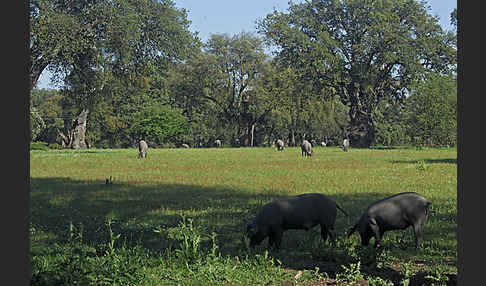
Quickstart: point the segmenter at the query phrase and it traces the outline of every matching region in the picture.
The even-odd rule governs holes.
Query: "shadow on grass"
[[[107,186],[104,181],[80,181],[63,178],[31,178],[30,219],[31,225],[40,231],[51,234],[51,239],[44,241],[37,239],[35,243],[47,247],[54,242],[61,244],[69,242],[69,222],[75,227],[75,233],[82,231],[83,243],[91,245],[108,244],[109,235],[106,223],[107,216],[113,217],[112,231],[121,236],[117,243],[123,243],[129,246],[139,245],[147,249],[155,250],[154,255],[168,248],[170,244],[166,237],[153,231],[158,228],[165,229],[176,227],[181,220],[181,214],[193,219],[194,223],[205,236],[201,246],[210,249],[211,243],[209,237],[212,232],[216,233],[217,244],[222,255],[237,256],[246,251],[243,241],[246,226],[262,205],[276,198],[290,195],[284,191],[272,190],[265,193],[254,193],[244,190],[214,186],[209,187],[203,186],[178,184],[136,185],[115,182]],[[349,261],[345,250],[346,246],[329,247],[330,256],[312,256],[313,242],[319,248],[320,239],[317,228],[310,231],[285,231],[280,252],[271,254],[281,261],[283,267],[294,269],[314,269],[317,265],[323,272],[331,273],[331,277],[342,270],[340,266],[344,261]],[[385,196],[379,193],[357,193],[353,194],[338,194],[330,196],[349,214],[348,218],[338,211],[336,226],[338,240],[346,240],[345,233],[358,219],[368,204]],[[397,278],[399,273],[391,268],[366,270],[385,279]],[[445,231],[451,231],[447,224],[436,224],[434,237],[439,237]],[[268,241],[264,241],[254,252],[263,252]],[[343,253],[339,259],[331,258],[336,252]],[[355,234],[351,239],[358,240],[360,235]]]
[[[394,160],[390,162],[395,163],[401,163],[414,164],[418,163],[423,162],[427,164],[441,163],[444,164],[457,164],[457,159],[455,158],[446,158],[442,159],[432,159],[414,160]]]
[[[153,231],[158,227],[165,228],[177,226],[183,213],[187,218],[192,218],[204,234],[218,233],[218,241],[227,244],[237,244],[253,214],[264,204],[280,196],[274,190],[266,194],[252,194],[241,190],[178,184],[139,186],[115,182],[109,186],[103,181],[78,181],[65,178],[31,178],[30,213],[31,225],[51,235],[61,242],[69,237],[69,227],[70,221],[78,229],[83,229],[83,242],[93,244],[107,243],[109,237],[105,218],[112,216],[114,222],[112,226],[113,231],[126,238],[128,244],[142,243],[143,247],[160,250],[167,247],[156,242],[162,238]],[[230,245],[219,247],[225,249],[234,247]]]

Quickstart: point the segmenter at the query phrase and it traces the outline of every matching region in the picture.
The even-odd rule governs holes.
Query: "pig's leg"
[[[383,236],[384,231],[379,227],[374,219],[371,219],[369,224],[373,232],[375,239],[374,247],[377,248],[379,245]]]
[[[328,229],[326,225],[321,223],[320,225],[321,231],[321,237],[323,241],[324,245],[325,244],[328,236]],[[331,234],[330,231],[329,234]]]
[[[280,247],[281,242],[283,235],[283,230],[280,228],[273,228],[270,230],[269,239],[269,247],[270,249],[273,243],[274,245],[276,250],[278,250]]]
[[[330,237],[330,243],[334,245],[336,244],[336,235],[333,228],[329,227],[331,228],[328,228],[328,232]]]
[[[413,230],[415,238],[415,247],[418,248],[420,247],[420,243],[422,239],[424,226],[425,222],[425,218],[423,218],[416,222],[413,226]]]

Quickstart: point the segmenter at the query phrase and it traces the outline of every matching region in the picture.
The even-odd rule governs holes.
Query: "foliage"
[[[457,134],[457,95],[456,97],[457,86],[455,77],[447,75],[429,74],[425,80],[417,83],[410,96],[407,100],[407,105],[408,115],[406,119],[408,127],[406,131],[410,138],[414,138],[413,142],[418,145],[451,146],[456,146]]]
[[[369,147],[374,137],[373,122],[371,116],[373,110],[381,101],[393,99],[403,99],[412,83],[430,69],[446,73],[455,63],[456,53],[454,48],[455,40],[454,35],[442,31],[437,18],[428,14],[423,2],[411,1],[349,1],[315,0],[299,4],[291,3],[287,13],[275,11],[259,22],[259,30],[265,37],[268,42],[277,46],[277,56],[287,65],[296,69],[301,77],[299,81],[309,83],[315,93],[326,87],[334,90],[344,104],[350,108],[350,137],[352,145]]]
[[[147,252],[139,248],[125,248],[127,247],[114,248],[110,251],[105,251],[101,248],[87,245],[82,242],[82,229],[74,238],[73,234],[65,245],[54,245],[51,250],[54,257],[33,257],[31,261],[33,268],[31,281],[31,285],[72,285],[76,284],[93,285],[124,285],[136,283],[143,280],[146,275],[143,270],[151,263],[144,260],[148,258]],[[72,232],[72,223],[70,229]]]
[[[41,130],[37,137],[37,140],[41,140],[49,143],[58,142],[58,130],[62,130],[64,126],[64,115],[62,102],[63,96],[61,92],[56,90],[42,89],[32,89],[30,94],[31,106],[37,110],[45,125]]]
[[[340,1],[322,0],[290,5],[288,12],[274,12],[259,22],[258,27],[264,39],[246,31],[233,35],[214,33],[204,45],[188,28],[187,11],[176,8],[173,1],[136,0],[98,1],[71,1],[41,0],[31,2],[31,76],[33,83],[45,67],[51,69],[58,83],[63,85],[61,90],[31,90],[32,140],[61,144],[61,136],[72,133],[75,119],[83,108],[89,110],[86,139],[91,146],[101,148],[125,148],[134,146],[138,137],[149,132],[155,134],[154,146],[179,146],[184,143],[194,146],[212,146],[213,141],[220,138],[225,146],[270,146],[278,137],[295,147],[303,139],[337,144],[350,135],[352,145],[455,145],[456,137],[457,100],[455,94],[455,39],[452,32],[445,33],[423,5],[414,1]],[[157,121],[141,117],[152,106],[167,106],[171,111],[160,111],[165,114],[180,114],[171,118],[177,125],[157,127]],[[272,59],[264,50],[265,42],[273,45],[275,53]]]
[[[338,273],[335,279],[339,282],[352,283],[363,279],[364,277],[360,270],[360,266],[361,264],[359,260],[358,262],[354,264],[350,264],[349,266],[342,265],[343,271],[344,269],[343,273]]]
[[[31,86],[34,87],[42,71],[50,65],[53,67],[58,66],[68,66],[74,63],[76,56],[89,47],[91,43],[90,38],[90,30],[88,25],[84,26],[78,17],[80,12],[87,3],[86,1],[76,3],[46,0],[42,0],[38,1],[30,0],[30,48],[31,64],[30,68]]]
[[[30,141],[32,141],[36,140],[41,133],[46,127],[46,125],[44,122],[37,109],[31,105],[29,106],[30,114],[30,121],[29,119],[30,125],[30,130],[31,132]]]
[[[404,104],[400,103],[389,103],[384,101],[379,103],[373,112],[372,117],[374,124],[375,136],[374,141],[374,145],[394,146],[405,145],[410,145],[410,139],[407,135],[408,127],[406,123],[406,111]]]
[[[262,40],[250,33],[242,32],[233,36],[225,34],[213,34],[204,46],[202,51],[189,59],[188,63],[183,63],[174,69],[179,73],[175,75],[172,99],[177,106],[184,108],[188,114],[188,118],[194,118],[196,113],[207,107],[219,118],[217,127],[218,132],[210,138],[205,134],[197,134],[211,140],[218,139],[238,145],[234,142],[238,141],[247,146],[251,145],[251,126],[256,124],[269,110],[266,101],[266,96],[262,96],[256,87],[256,81],[268,66],[265,62],[266,55],[263,50]]]
[[[131,116],[148,99],[140,94],[146,94],[152,102],[157,101],[164,95],[164,72],[170,63],[181,61],[200,46],[196,35],[189,31],[189,23],[185,10],[177,8],[172,0],[155,1],[151,0],[82,1],[32,0],[30,7],[31,32],[30,36],[31,60],[30,74],[33,88],[44,68],[49,68],[55,76],[54,80],[63,87],[62,116],[58,116],[54,125],[43,138],[48,137],[50,142],[58,140],[58,132],[68,134],[73,126],[72,119],[85,109],[90,111],[87,135],[92,144],[108,147],[127,146],[131,144],[127,131]],[[107,114],[103,114],[102,110],[108,110]]]
[[[57,143],[53,142],[54,143],[50,143],[47,145],[49,149],[61,149],[61,145]]]
[[[404,277],[403,278],[400,282],[400,286],[409,286],[410,284],[411,271],[410,269],[411,263],[409,262],[410,263],[406,263],[401,266]]]
[[[186,263],[191,263],[201,258],[201,251],[200,247],[201,241],[201,231],[195,227],[193,223],[193,219],[189,218],[186,221],[186,217],[182,215],[178,226],[174,228],[170,228],[166,230],[159,228],[153,231],[157,233],[165,234],[169,240],[174,240],[179,242],[179,247],[175,249],[175,254],[178,259],[182,259]],[[214,256],[216,250],[216,246],[213,240],[213,247],[212,252]]]
[[[187,61],[173,66],[169,72],[169,78],[168,82],[170,91],[169,94],[170,104],[181,109],[190,123],[190,132],[186,135],[185,142],[193,145],[202,144],[207,146],[216,139],[220,139],[224,142],[229,142],[232,134],[225,134],[228,127],[227,120],[222,115],[221,105],[213,100],[218,86],[222,80],[222,75],[217,71],[216,66],[215,57],[201,51],[189,57]]]
[[[453,8],[455,9],[451,12],[450,17],[450,21],[451,25],[452,25],[457,28],[458,16],[457,8]]]
[[[138,138],[147,140],[154,146],[169,142],[175,142],[179,143],[181,140],[181,135],[187,132],[188,128],[188,123],[186,118],[182,115],[180,110],[164,105],[153,105],[147,107],[135,115],[136,118],[131,129],[134,138]]]
[[[73,76],[91,76],[87,73],[97,73],[96,68],[102,65],[108,70],[118,72],[137,71],[142,74],[144,69],[151,68],[150,63],[162,64],[166,61],[180,60],[193,48],[198,44],[194,41],[194,35],[188,31],[189,22],[186,18],[186,11],[177,9],[173,1],[169,0],[158,1],[144,0],[128,1],[124,0],[110,1],[68,1],[44,0],[36,1],[30,0],[31,35],[30,33],[32,62],[31,76],[36,77],[49,65],[53,70],[68,75],[76,69],[81,68],[84,75],[78,74]],[[83,84],[89,84],[88,80],[79,78]]]
[[[31,141],[29,145],[29,150],[41,150],[45,151],[49,149],[48,147],[48,143],[39,141],[35,142]]]
[[[435,267],[432,272],[431,274],[425,276],[425,278],[431,279],[433,281],[431,285],[436,286],[442,285],[446,285],[448,280],[449,280],[448,276],[444,274],[443,273],[439,268],[440,267]]]
[[[391,281],[390,281],[383,279],[379,277],[368,277],[367,280],[370,286],[392,286],[395,284]]]

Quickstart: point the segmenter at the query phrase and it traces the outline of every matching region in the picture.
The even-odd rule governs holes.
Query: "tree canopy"
[[[424,3],[411,0],[356,1],[313,0],[300,4],[291,3],[287,13],[275,11],[259,22],[259,32],[264,35],[268,42],[278,47],[277,54],[286,64],[300,71],[304,80],[312,84],[316,93],[326,87],[333,89],[345,105],[349,107],[350,127],[348,134],[353,145],[367,147],[373,142],[374,130],[372,112],[381,100],[396,99],[403,99],[411,85],[430,71],[445,73],[455,64],[456,52],[454,48],[455,38],[452,33],[445,33],[440,26],[437,18],[428,14]]]
[[[425,3],[414,0],[311,0],[298,4],[291,2],[287,11],[274,11],[257,22],[258,33],[214,34],[204,43],[189,28],[186,11],[177,8],[171,0],[123,0],[107,1],[31,0],[31,128],[32,140],[63,143],[69,148],[79,114],[87,114],[86,137],[87,145],[99,147],[129,147],[144,136],[153,146],[178,146],[183,143],[193,146],[209,146],[218,138],[227,146],[267,146],[282,138],[289,146],[296,146],[304,139],[317,143],[339,144],[347,136],[353,146],[368,147],[373,144],[426,144],[455,145],[456,98],[454,84],[456,77],[456,44],[455,31],[443,31],[436,18],[428,13]],[[41,90],[34,88],[39,76],[47,67],[63,88],[59,90]],[[451,14],[451,24],[457,25],[457,13],[455,9]],[[270,45],[274,51],[271,55],[264,49]]]
[[[32,88],[35,86],[40,75],[47,67],[53,72],[55,80],[62,84],[64,108],[72,109],[71,113],[78,113],[84,110],[89,110],[90,129],[93,136],[98,130],[112,130],[109,134],[122,136],[116,140],[107,140],[113,144],[130,136],[124,132],[116,132],[124,129],[131,124],[130,113],[138,111],[144,102],[162,101],[167,92],[163,74],[170,64],[185,60],[189,54],[198,49],[200,43],[195,34],[189,31],[189,23],[185,10],[176,8],[174,2],[169,0],[157,1],[153,0],[77,1],[40,0],[30,0],[30,10],[31,30],[30,34],[31,64],[30,72]],[[65,122],[65,129],[73,124]]]

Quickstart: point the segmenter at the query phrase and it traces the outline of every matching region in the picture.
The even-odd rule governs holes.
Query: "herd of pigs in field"
[[[258,245],[268,237],[268,248],[279,250],[284,231],[292,229],[308,231],[319,224],[323,243],[327,241],[328,235],[331,242],[335,242],[336,236],[334,232],[334,227],[338,208],[343,214],[348,215],[334,200],[320,193],[306,193],[300,195],[277,199],[265,204],[254,217],[252,221],[247,226],[246,235],[249,239],[252,247]],[[371,202],[359,219],[348,231],[348,239],[355,231],[359,233],[362,245],[367,246],[372,238],[374,238],[374,247],[377,248],[385,232],[393,230],[402,230],[412,226],[415,242],[415,247],[419,249],[425,224],[428,216],[430,203],[425,198],[414,192],[402,192]],[[312,144],[304,139],[301,146],[302,156],[313,156]],[[147,158],[148,143],[141,139],[138,144],[139,152],[139,158]],[[284,142],[280,139],[274,142],[278,151],[284,151]],[[347,152],[349,148],[349,139],[345,138],[342,145],[343,151]],[[221,140],[215,140],[214,147],[222,147]]]

